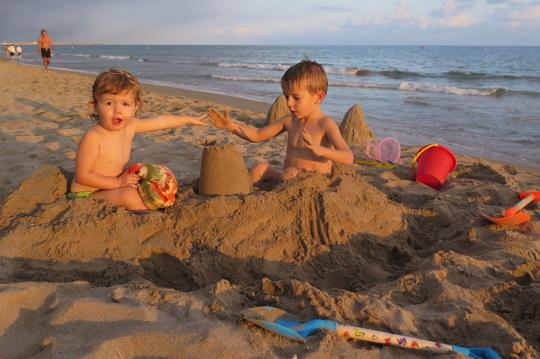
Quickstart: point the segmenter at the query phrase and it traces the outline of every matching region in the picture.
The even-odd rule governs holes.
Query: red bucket
[[[447,177],[456,167],[456,159],[453,153],[446,147],[436,144],[432,144],[423,147],[419,150],[413,159],[413,166],[416,161],[416,181],[427,185],[437,190],[441,188],[446,181]]]

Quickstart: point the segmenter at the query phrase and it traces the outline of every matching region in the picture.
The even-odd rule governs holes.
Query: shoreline
[[[169,86],[165,84],[154,84],[141,81],[141,86],[146,90],[164,96],[175,96],[202,101],[213,102],[219,105],[234,107],[243,110],[266,114],[269,109],[271,104],[241,97],[217,93],[181,88],[182,87]],[[469,151],[458,151],[450,146],[448,146],[455,154],[488,161],[492,161],[540,174],[540,161],[537,166],[528,165],[521,163],[512,163],[502,159],[496,158],[488,158],[479,156],[475,156]],[[54,65],[51,69],[60,73],[79,75],[93,80],[97,74],[62,68],[55,68]],[[18,65],[38,69],[42,67],[26,64],[9,62],[2,58],[0,61],[7,64]],[[421,147],[421,144],[405,143],[401,143],[402,150],[412,147]]]
[[[210,101],[219,104],[238,108],[255,112],[263,112],[266,114],[272,104],[246,98],[230,95],[205,91],[202,91],[160,84],[150,83],[139,79],[142,87],[149,91],[155,92],[161,95],[170,96],[178,96],[190,98],[203,101]],[[68,69],[64,68],[58,68],[53,66],[48,68],[51,70],[65,73],[76,74],[90,78],[95,79],[98,73],[93,73]],[[9,62],[2,58],[0,61],[6,63],[40,69],[43,67],[29,64]]]

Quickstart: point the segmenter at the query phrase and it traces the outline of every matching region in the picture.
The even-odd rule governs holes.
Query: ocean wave
[[[452,70],[454,71],[449,71],[443,74],[445,76],[449,78],[463,80],[467,80],[490,79],[499,79],[512,80],[527,79],[528,77],[517,76],[513,75],[506,75],[492,74],[480,72],[468,71]],[[534,80],[534,77],[529,78]]]
[[[383,70],[376,72],[382,76],[395,79],[405,78],[416,77],[426,77],[425,73],[424,75],[416,72],[405,71],[399,70]],[[427,77],[431,77],[431,75],[427,75],[428,76]]]
[[[233,81],[242,81],[259,82],[263,82],[280,83],[280,79],[276,78],[264,77],[255,77],[233,76],[227,76],[223,75],[211,74],[210,76],[211,78],[216,80]]]
[[[89,54],[72,54],[72,56],[76,57],[80,57],[89,58],[92,56]]]
[[[105,55],[101,55],[98,57],[102,59],[115,60],[128,60],[132,57],[128,56],[123,56]]]
[[[399,85],[395,84],[387,84],[367,82],[339,81],[329,80],[329,87],[359,88],[368,89],[374,89],[400,91],[435,93],[450,94],[460,96],[491,96],[496,97],[510,95],[516,95],[540,97],[540,92],[513,90],[502,88],[465,88],[454,86],[437,85],[433,84],[403,81]],[[280,77],[237,76],[212,74],[209,77],[214,80],[229,81],[235,81],[275,83],[280,83]]]
[[[457,95],[462,96],[501,96],[505,94],[508,90],[501,88],[483,88],[479,89],[469,88],[463,88],[452,86],[444,86],[429,84],[421,83],[401,82],[399,86],[399,91],[415,91],[424,92],[441,93]]]
[[[349,67],[327,66],[323,66],[325,71],[328,73],[333,74],[347,75],[356,76],[368,76],[374,74],[375,72],[371,70],[362,68],[354,67]]]
[[[216,63],[218,67],[229,68],[244,68],[258,70],[284,71],[285,71],[291,66],[284,64],[268,64],[258,63],[260,64],[254,63],[220,63]]]
[[[371,83],[361,82],[357,83],[357,82],[335,81],[329,81],[329,86],[343,87],[358,88],[379,89],[383,89],[396,90],[397,88],[396,86],[387,84],[383,84]]]

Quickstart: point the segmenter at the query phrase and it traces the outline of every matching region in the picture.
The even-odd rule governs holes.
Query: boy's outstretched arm
[[[83,185],[100,189],[113,189],[130,185],[134,185],[138,183],[140,179],[138,175],[125,172],[120,176],[116,177],[100,175],[94,172],[93,169],[98,156],[100,143],[98,135],[89,131],[80,142],[76,160],[75,177],[77,183]]]
[[[139,133],[155,131],[180,127],[185,125],[204,126],[208,125],[202,121],[207,115],[204,114],[197,117],[187,116],[164,115],[152,118],[144,119],[134,119],[134,123],[135,133]]]
[[[323,157],[337,163],[346,164],[352,164],[354,160],[353,154],[349,147],[343,138],[336,123],[332,119],[326,122],[326,128],[325,135],[334,148],[330,148],[314,144],[311,134],[305,129],[302,130],[302,134],[305,145],[305,147],[309,149],[317,156]]]
[[[216,128],[225,129],[246,140],[257,143],[258,142],[262,142],[274,137],[285,131],[285,117],[269,125],[259,129],[240,125],[232,121],[228,116],[227,110],[222,114],[212,109],[208,109],[208,114],[211,122]]]

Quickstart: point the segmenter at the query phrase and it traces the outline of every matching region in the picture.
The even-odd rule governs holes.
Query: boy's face
[[[127,91],[116,94],[103,94],[98,96],[97,101],[93,105],[94,112],[98,117],[98,121],[101,126],[108,130],[117,131],[124,129],[132,120],[138,108],[138,104],[136,103],[134,93]]]
[[[289,109],[293,116],[299,119],[306,118],[315,111],[320,109],[320,106],[325,96],[324,92],[320,91],[314,94],[309,91],[305,88],[301,86],[295,86],[290,93],[284,93],[287,101],[287,105]]]

